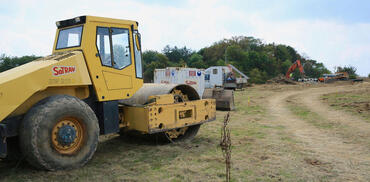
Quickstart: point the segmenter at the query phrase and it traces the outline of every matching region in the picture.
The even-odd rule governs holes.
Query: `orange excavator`
[[[291,78],[291,75],[297,67],[298,67],[301,74],[302,75],[304,76],[304,70],[300,60],[296,60],[290,67],[287,72],[286,74],[286,78],[289,79]]]

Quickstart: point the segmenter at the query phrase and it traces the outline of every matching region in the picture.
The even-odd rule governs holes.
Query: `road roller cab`
[[[129,98],[142,86],[143,82],[142,58],[141,51],[141,39],[138,30],[138,22],[134,21],[105,18],[89,16],[82,16],[71,19],[56,22],[58,29],[56,33],[54,44],[53,54],[62,53],[70,51],[82,51],[86,61],[86,65],[89,71],[91,81],[98,100],[101,101],[108,101]]]
[[[10,157],[6,154],[18,154],[17,149],[29,163],[38,168],[49,170],[69,169],[82,166],[90,160],[96,150],[99,135],[134,130],[144,134],[161,134],[171,142],[194,138],[201,124],[215,120],[215,99],[200,99],[196,91],[188,85],[177,85],[143,84],[143,77],[141,47],[141,39],[136,21],[122,20],[89,16],[81,16],[75,18],[56,22],[57,30],[52,55],[44,57],[13,69],[0,73],[0,157]]]

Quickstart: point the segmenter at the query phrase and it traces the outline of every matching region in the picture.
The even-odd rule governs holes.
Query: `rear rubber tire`
[[[92,157],[96,150],[98,144],[99,130],[98,120],[92,109],[84,102],[76,97],[64,95],[56,95],[43,99],[29,110],[21,124],[20,129],[20,136],[19,134],[21,152],[22,152],[28,162],[35,167],[41,169],[54,171],[55,170],[66,170],[81,167],[87,163]],[[63,154],[56,149],[53,145],[52,138],[52,132],[53,128],[61,119],[67,117],[79,118],[78,119],[84,127],[83,133],[84,139],[79,146],[78,150],[72,154]]]

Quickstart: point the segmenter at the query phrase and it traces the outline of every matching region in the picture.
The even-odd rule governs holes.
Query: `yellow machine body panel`
[[[59,28],[56,33],[53,53],[54,53],[77,49],[82,49],[85,54],[86,62],[97,97],[99,101],[109,101],[130,98],[143,84],[143,79],[136,77],[136,73],[135,64],[134,43],[137,43],[134,38],[133,32],[138,30],[137,22],[133,21],[98,17],[90,16],[86,16],[86,23],[80,25],[70,26],[63,28]],[[82,35],[80,47],[76,48],[77,47],[62,49],[58,49],[58,37],[61,31],[75,27],[82,27]],[[120,56],[126,57],[124,65],[114,66],[118,54],[122,54]],[[103,64],[107,57],[111,59],[113,65],[109,66]],[[116,51],[118,45],[128,45],[122,49],[124,53]],[[112,44],[113,55],[112,58],[108,49],[109,44]],[[105,48],[109,52],[104,55],[101,50]]]
[[[109,91],[114,90],[118,90],[131,89],[132,87],[132,77],[128,75],[122,75],[117,73],[105,71],[103,71],[103,75],[105,83],[106,83],[106,87]],[[116,84],[118,83],[126,83],[124,84]]]
[[[66,52],[45,57],[20,66],[10,70],[0,73],[0,121],[1,121],[22,105],[35,94],[53,87],[65,87],[92,85],[88,72],[83,55],[81,51],[74,51],[72,52]],[[19,112],[17,114],[23,114],[25,113]],[[25,112],[27,109],[21,109]],[[63,90],[59,91],[63,93]]]
[[[64,86],[48,87],[47,89],[39,91],[34,94],[12,112],[9,116],[9,117],[21,115],[26,113],[32,106],[36,104],[41,100],[50,96],[57,95],[67,95],[74,96],[80,99],[84,99],[88,97],[89,97],[89,89],[88,85],[85,85],[81,86]]]
[[[216,104],[214,99],[206,99],[176,103],[174,103],[173,95],[169,94],[167,95],[163,95],[155,96],[156,101],[143,107],[137,107],[123,106],[124,121],[130,130],[136,130],[145,133],[155,133],[170,130],[176,128],[180,128],[193,125],[205,123],[206,122],[215,120],[216,114]]]

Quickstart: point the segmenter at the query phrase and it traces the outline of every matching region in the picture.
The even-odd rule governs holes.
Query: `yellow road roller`
[[[168,140],[173,142],[192,139],[197,133],[201,124],[215,120],[216,116],[215,99],[201,99],[196,91],[191,86],[181,85],[143,84],[143,77],[141,43],[141,37],[138,31],[138,22],[134,21],[88,16],[81,16],[74,18],[56,22],[57,28],[52,54],[7,71],[0,73],[0,157],[5,158],[12,154],[9,150],[18,149],[23,157],[34,167],[47,170],[58,170],[78,168],[86,164],[92,157],[97,148],[99,135],[132,131],[137,131],[143,134],[164,134]]]

